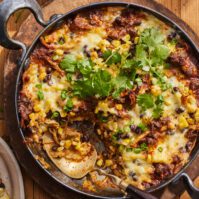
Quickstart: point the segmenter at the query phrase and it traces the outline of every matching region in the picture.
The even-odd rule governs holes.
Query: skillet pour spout
[[[199,53],[198,48],[186,32],[182,29],[174,22],[162,14],[150,8],[141,5],[116,2],[107,2],[92,4],[73,10],[63,15],[55,15],[48,20],[50,21],[44,22],[41,9],[36,0],[4,0],[0,5],[0,45],[6,48],[14,50],[22,49],[22,54],[19,64],[18,62],[19,68],[18,74],[16,77],[16,86],[14,91],[12,91],[13,100],[11,106],[14,115],[13,118],[13,127],[14,129],[10,135],[11,143],[20,163],[38,184],[39,184],[48,192],[53,196],[57,198],[65,198],[66,193],[68,197],[73,197],[75,191],[79,198],[85,197],[102,198],[133,198],[129,191],[127,196],[123,196],[121,193],[116,195],[113,193],[106,193],[102,192],[98,194],[90,193],[77,188],[74,184],[78,184],[80,181],[74,181],[66,177],[67,176],[61,177],[56,168],[52,166],[55,171],[54,174],[45,169],[35,158],[34,150],[25,144],[25,136],[24,129],[21,128],[20,121],[20,117],[18,111],[18,100],[22,74],[25,67],[26,63],[39,40],[42,34],[43,34],[52,28],[57,24],[79,12],[101,7],[106,6],[120,6],[141,9],[158,17],[167,23],[172,24],[181,34],[190,45],[198,57]],[[36,37],[31,46],[27,48],[24,43],[12,39],[8,36],[6,24],[9,18],[13,13],[20,9],[29,9],[34,15],[38,23],[44,27],[40,34]],[[159,185],[148,190],[145,192],[154,192],[164,187],[173,181],[177,181],[182,178],[186,189],[192,198],[195,199],[199,198],[199,190],[195,187],[190,179],[184,171],[188,167],[198,154],[199,145],[196,144],[189,161],[177,174]],[[44,158],[49,161],[48,156]],[[5,113],[8,115],[11,113]]]

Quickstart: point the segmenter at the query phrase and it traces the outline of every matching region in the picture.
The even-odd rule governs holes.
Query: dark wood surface
[[[13,129],[10,131],[12,124],[12,118],[14,114],[10,114],[9,109],[10,105],[13,101],[13,94],[15,87],[14,82],[17,72],[16,64],[17,60],[20,56],[20,52],[14,51],[5,51],[1,52],[2,58],[1,62],[5,66],[4,71],[4,92],[1,92],[3,97],[2,98],[5,102],[8,112],[6,120],[8,122],[6,126],[6,133],[12,133]],[[20,10],[12,20],[18,20],[11,23],[17,22],[14,28],[13,28],[10,24],[10,33],[13,34],[15,33],[14,29],[18,29],[17,34],[14,36],[18,39],[29,45],[36,35],[42,28],[35,21],[32,15],[29,15],[29,12],[21,12]],[[45,0],[40,0],[40,3],[46,3],[43,9],[45,19],[47,20],[52,14],[59,13],[64,13],[78,6],[87,4],[92,2],[96,2],[97,0],[57,0],[48,2],[47,4]],[[199,45],[199,40],[197,36],[188,25],[187,25],[179,18],[170,11],[161,5],[151,0],[126,0],[126,2],[133,2],[148,6],[163,13],[173,20],[183,28],[191,37],[195,42],[195,43]],[[27,199],[50,199],[51,197],[46,194],[30,179],[23,170],[25,184],[26,196]],[[187,1],[173,0],[158,0],[162,3],[173,9],[178,16],[184,16],[184,18],[188,18],[181,11],[184,5],[189,6],[194,2],[191,0]],[[198,163],[199,159],[198,157],[187,171],[192,178],[194,178],[199,175]],[[167,199],[175,197],[174,193],[166,188],[161,194],[164,195],[161,197]],[[195,15],[190,11],[189,16],[195,19]],[[2,119],[2,130],[5,126],[5,123]],[[199,9],[199,1],[197,0],[198,4],[198,11]],[[196,30],[198,30],[197,27],[192,27]],[[1,118],[4,119],[3,115],[1,114]],[[181,6],[178,7],[179,1]],[[199,15],[197,15],[198,19],[199,21]],[[36,173],[35,175],[40,178]],[[102,0],[98,0],[98,1],[102,2]],[[181,190],[184,187],[180,187]],[[189,20],[194,24],[193,21]]]

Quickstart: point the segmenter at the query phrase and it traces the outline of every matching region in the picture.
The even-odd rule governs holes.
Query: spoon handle
[[[140,199],[156,199],[158,198],[150,194],[145,191],[143,191],[134,187],[130,185],[128,185],[126,189],[127,194],[127,198]]]

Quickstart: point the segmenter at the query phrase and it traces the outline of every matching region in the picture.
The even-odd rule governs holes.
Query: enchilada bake
[[[190,52],[190,48],[187,44],[174,29],[154,16],[140,10],[129,9],[117,7],[105,7],[76,15],[42,36],[39,43],[31,56],[30,61],[23,75],[23,82],[18,105],[21,118],[21,126],[26,130],[29,141],[41,144],[45,150],[50,147],[48,154],[53,161],[66,160],[80,161],[91,153],[95,145],[91,139],[92,133],[96,135],[104,145],[103,150],[99,150],[96,166],[104,169],[108,169],[117,176],[124,179],[129,183],[141,189],[147,189],[160,183],[179,171],[186,163],[197,139],[198,134],[199,108],[198,104],[199,94],[199,73],[197,67],[198,63]],[[89,128],[93,129],[91,133],[86,132]]]

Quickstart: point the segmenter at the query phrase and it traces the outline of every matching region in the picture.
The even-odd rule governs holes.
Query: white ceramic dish
[[[5,185],[6,186],[6,190],[10,198],[11,199],[25,199],[24,190],[23,180],[21,172],[18,164],[13,154],[13,153],[9,147],[6,143],[1,137],[0,140],[0,177]]]

